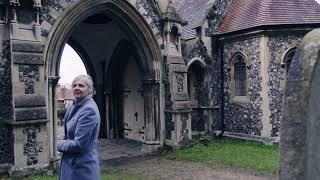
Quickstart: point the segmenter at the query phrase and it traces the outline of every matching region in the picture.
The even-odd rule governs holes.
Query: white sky
[[[81,59],[77,53],[67,44],[66,44],[64,49],[63,52],[60,65],[60,77],[59,84],[71,84],[74,78],[79,75],[86,74],[87,74],[85,67]]]

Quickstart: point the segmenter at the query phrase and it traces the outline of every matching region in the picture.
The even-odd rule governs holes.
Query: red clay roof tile
[[[320,5],[316,1],[312,0],[234,0],[230,6],[222,22],[218,28],[218,32],[223,33],[227,33],[245,29],[255,27],[266,25],[277,25],[300,24],[315,24],[320,23]]]

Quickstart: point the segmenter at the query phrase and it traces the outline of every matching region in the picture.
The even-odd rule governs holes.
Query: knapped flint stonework
[[[207,18],[208,16],[208,23],[209,27],[210,28],[206,29],[206,35],[209,36],[213,34],[217,29],[222,20],[224,15],[232,1],[233,0],[217,0],[214,5],[209,12]]]
[[[223,100],[222,79],[221,66],[221,62],[222,62],[220,54],[222,54],[221,49],[215,41],[213,41],[212,46],[213,49],[212,54],[212,63],[207,66],[209,74],[208,79],[209,77],[209,87],[211,90],[209,96],[209,105],[213,106],[214,107],[219,107],[214,109],[211,113],[213,121],[211,127],[212,130],[216,130],[220,128],[224,128],[221,120],[222,114],[222,109],[221,105]]]
[[[12,129],[8,127],[4,126],[0,126],[0,164],[5,164],[7,163],[12,164],[14,159],[13,156],[13,147],[14,141],[12,131]]]
[[[292,49],[290,48],[295,47],[301,42],[302,36],[279,36],[275,37],[270,37],[268,43],[268,47],[270,48],[271,56],[270,64],[268,68],[269,80],[269,92],[268,94],[270,103],[269,104],[271,114],[270,119],[272,126],[272,130],[271,137],[278,137],[280,132],[280,120],[282,117],[282,113],[281,115],[282,110],[281,105],[282,105],[284,90],[280,85],[281,80],[284,80],[286,71],[281,65],[284,56],[287,50]]]
[[[183,53],[184,59],[186,60],[186,64],[187,63],[191,60],[196,57],[201,57],[205,62],[209,64],[210,62],[211,64],[211,59],[205,46],[203,42],[204,41],[199,40],[193,48],[190,53],[185,55],[185,57]]]
[[[38,161],[39,156],[39,152],[42,152],[42,145],[37,140],[37,134],[40,130],[40,128],[38,127],[28,127],[24,129],[23,132],[26,136],[27,141],[25,145],[24,143],[23,149],[23,153],[26,157],[27,155],[27,164],[28,166],[38,164],[39,160]]]
[[[261,106],[262,102],[261,91],[262,90],[261,83],[262,79],[260,70],[261,66],[259,45],[260,41],[259,38],[254,38],[252,39],[230,43],[226,43],[224,47],[224,81],[225,103],[224,105],[225,113],[224,119],[227,131],[255,135],[261,135],[262,125],[262,113]],[[230,61],[233,55],[239,51],[245,53],[245,55],[248,59],[247,61],[249,68],[247,69],[249,85],[248,90],[248,94],[250,98],[250,102],[248,104],[238,103],[233,103],[231,99],[231,91],[230,86],[231,78],[231,71],[230,73],[231,66]]]
[[[65,10],[64,9],[59,3],[59,0],[42,0],[42,8],[40,12],[40,25],[44,19],[45,21],[49,22],[52,26],[54,24],[55,20],[52,16],[49,15],[49,13],[51,9],[55,9],[57,12],[61,13]]]
[[[151,18],[152,20],[153,21],[149,24],[152,29],[155,27],[156,27],[158,31],[159,32],[155,34],[156,38],[158,39],[162,38],[162,34],[161,17],[160,13],[158,9],[156,9],[156,6],[153,1],[141,0],[137,0],[135,6],[138,11],[140,8],[144,8],[145,12],[143,15],[144,17],[145,15],[145,19]]]
[[[39,66],[35,65],[20,65],[19,68],[19,81],[25,83],[25,94],[34,94],[34,85],[35,81],[39,81],[40,77],[39,70]]]
[[[205,129],[205,122],[207,118],[208,117],[203,116],[203,110],[198,108],[193,108],[192,111],[193,111],[192,113],[191,130],[194,131],[204,131]]]
[[[12,103],[12,91],[11,70],[11,60],[10,45],[10,41],[2,41],[0,46],[0,50],[2,49],[2,51],[0,51],[0,109],[1,109],[0,114],[0,120],[7,120],[12,119],[13,112]]]

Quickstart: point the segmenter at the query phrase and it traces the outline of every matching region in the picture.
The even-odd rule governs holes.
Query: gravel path
[[[175,161],[153,156],[146,156],[148,157],[123,158],[117,159],[119,160],[102,161],[101,164],[102,169],[107,170],[117,170],[133,172],[137,174],[141,174],[149,180],[159,180],[157,179],[166,180],[275,180],[279,177],[257,174],[242,170],[237,170],[225,168],[215,168],[209,167],[205,165],[197,163],[183,162]]]

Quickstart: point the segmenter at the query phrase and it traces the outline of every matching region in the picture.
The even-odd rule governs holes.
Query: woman
[[[72,83],[73,93],[76,100],[73,105],[68,108],[64,120],[64,129],[65,133],[64,140],[58,142],[57,148],[62,154],[60,170],[60,180],[98,180],[100,172],[97,151],[97,146],[100,123],[100,117],[98,107],[92,98],[93,90],[93,83],[91,77],[86,75],[80,75],[75,78]]]

